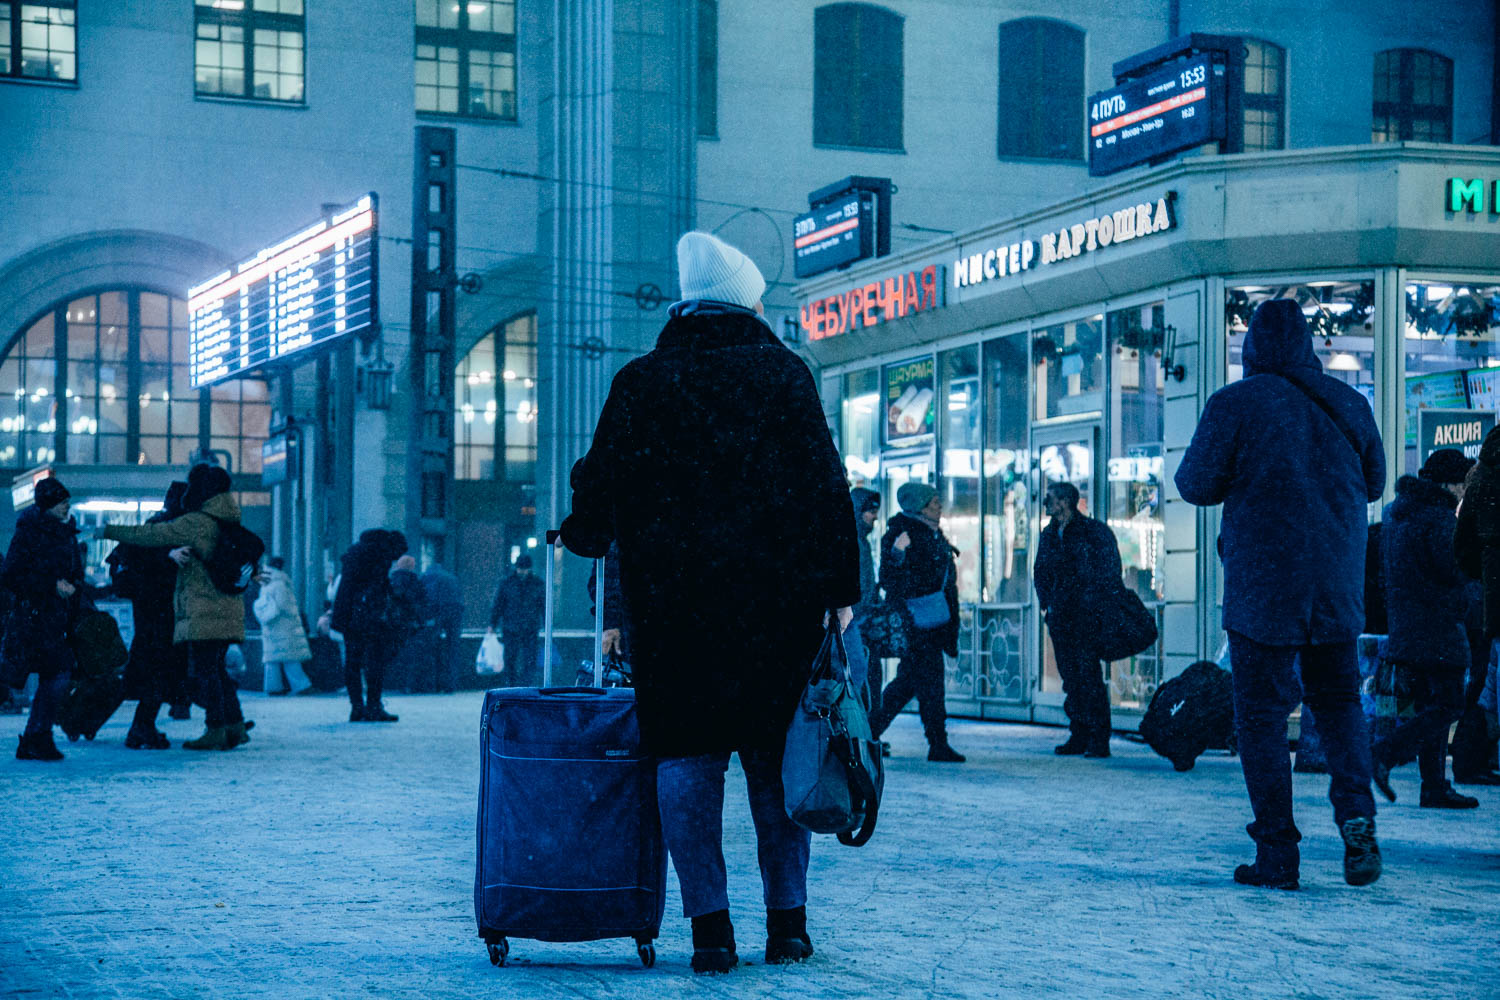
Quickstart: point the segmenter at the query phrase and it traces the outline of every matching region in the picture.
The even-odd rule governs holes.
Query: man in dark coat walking
[[[0,648],[6,683],[20,688],[30,673],[37,673],[39,684],[23,734],[19,738],[16,756],[19,760],[61,761],[64,756],[56,747],[52,731],[60,705],[70,683],[75,661],[69,642],[85,588],[84,570],[77,542],[78,531],[70,513],[70,494],[58,479],[49,477],[36,483],[33,505],[20,512],[14,534],[0,570],[0,582],[13,597]]]
[[[504,649],[505,667],[511,686],[540,686],[550,681],[542,675],[539,632],[542,626],[545,608],[545,584],[533,571],[533,561],[530,555],[523,553],[516,559],[512,570],[502,580],[497,589],[490,616],[490,627],[499,633]]]
[[[845,626],[859,597],[858,560],[849,494],[811,373],[777,338],[761,316],[765,281],[748,257],[706,233],[687,233],[677,244],[682,301],[674,304],[654,350],[626,365],[614,378],[589,451],[572,469],[572,512],[562,525],[562,541],[578,555],[597,559],[618,543],[626,647],[630,649],[642,736],[647,750],[659,758],[658,791],[665,839],[681,884],[684,915],[692,918],[695,972],[725,972],[737,963],[721,838],[725,770],[737,751],[747,779],[767,907],[767,962],[799,961],[812,953],[805,911],[810,835],[787,818],[779,770],[786,732],[824,634],[823,618],[833,609]]]
[[[877,739],[914,696],[928,745],[928,761],[960,764],[967,759],[949,744],[946,729],[945,669],[944,654],[956,657],[959,622],[955,551],[939,527],[943,504],[937,490],[927,483],[907,482],[897,490],[897,501],[902,510],[891,518],[881,542],[880,583],[889,599],[901,602],[941,593],[948,617],[941,625],[922,628],[908,615],[908,650],[899,663],[896,676],[880,695],[880,708],[869,719]]]
[[[1286,727],[1291,710],[1303,699],[1315,711],[1331,774],[1330,798],[1345,847],[1344,877],[1353,886],[1377,880],[1382,864],[1375,836],[1368,730],[1360,703],[1355,642],[1364,625],[1363,590],[1368,503],[1381,497],[1385,480],[1384,450],[1368,402],[1351,387],[1323,373],[1299,306],[1289,299],[1263,302],[1253,315],[1243,348],[1245,379],[1216,391],[1209,399],[1174,479],[1183,499],[1198,506],[1224,505],[1218,546],[1224,569],[1223,626],[1229,634],[1239,752],[1255,820],[1247,828],[1257,847],[1255,863],[1235,869],[1238,883],[1289,889],[1298,887],[1301,836],[1293,820],[1291,767]],[[1300,653],[1301,685],[1293,666]]]
[[[1485,435],[1478,461],[1467,477],[1464,497],[1458,512],[1454,546],[1459,565],[1468,578],[1479,581],[1482,591],[1482,648],[1471,651],[1470,677],[1465,693],[1463,713],[1453,740],[1453,779],[1460,784],[1500,785],[1500,775],[1493,767],[1497,747],[1479,702],[1487,681],[1491,653],[1496,639],[1500,637],[1500,427]]]
[[[1107,596],[1121,586],[1122,568],[1116,537],[1106,524],[1079,511],[1080,493],[1072,483],[1052,483],[1044,496],[1044,509],[1051,520],[1042,531],[1032,578],[1045,618],[1065,696],[1064,710],[1069,719],[1070,737],[1055,748],[1055,754],[1102,758],[1110,757],[1111,718],[1109,696],[1103,677],[1102,661],[1095,642]]]
[[[1395,501],[1386,507],[1383,520],[1382,549],[1389,634],[1385,658],[1412,680],[1418,714],[1402,720],[1372,746],[1373,781],[1388,801],[1397,798],[1389,782],[1390,769],[1417,758],[1421,772],[1420,805],[1425,808],[1476,808],[1478,799],[1456,793],[1445,777],[1449,728],[1463,710],[1463,678],[1471,660],[1465,625],[1469,602],[1468,583],[1454,556],[1455,514],[1472,461],[1454,448],[1434,450],[1416,476],[1403,476],[1397,481]]]

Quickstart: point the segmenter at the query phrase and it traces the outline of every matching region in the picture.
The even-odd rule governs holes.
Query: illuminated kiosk
[[[957,548],[963,620],[959,659],[948,663],[949,711],[977,717],[1063,722],[1061,685],[1034,601],[1030,572],[1043,519],[1039,498],[1049,481],[1068,480],[1079,488],[1088,512],[1107,519],[1119,540],[1126,581],[1158,614],[1161,638],[1153,650],[1110,666],[1115,727],[1132,729],[1156,685],[1198,659],[1216,659],[1222,646],[1220,565],[1213,550],[1219,515],[1181,502],[1170,480],[1208,394],[1241,374],[1240,354],[1249,314],[1266,297],[1292,297],[1304,308],[1324,370],[1354,386],[1370,401],[1387,446],[1389,500],[1397,474],[1416,472],[1424,441],[1456,441],[1472,449],[1477,419],[1488,420],[1500,404],[1500,150],[1407,143],[1193,158],[1100,181],[1087,195],[803,282],[798,286],[800,342],[820,371],[821,390],[851,483],[880,489],[888,518],[901,482],[929,480],[942,490],[945,531]]]

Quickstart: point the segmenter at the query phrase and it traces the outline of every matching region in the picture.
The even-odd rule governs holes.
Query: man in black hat
[[[490,627],[499,633],[504,649],[506,672],[511,686],[540,686],[548,682],[541,672],[539,631],[542,625],[545,605],[544,583],[532,572],[533,563],[530,554],[523,553],[516,558],[512,571],[501,582],[497,590],[490,618]]]
[[[1457,526],[1456,509],[1463,495],[1465,479],[1474,462],[1454,448],[1434,450],[1416,476],[1402,476],[1396,484],[1396,499],[1386,507],[1383,518],[1382,550],[1389,631],[1386,658],[1408,683],[1418,711],[1378,739],[1372,747],[1372,776],[1375,785],[1390,802],[1397,798],[1390,782],[1390,769],[1417,758],[1421,774],[1420,806],[1424,808],[1463,809],[1478,807],[1478,799],[1456,792],[1445,776],[1449,726],[1463,713],[1463,677],[1471,661],[1465,625],[1469,605],[1468,582],[1457,561],[1452,542]]]

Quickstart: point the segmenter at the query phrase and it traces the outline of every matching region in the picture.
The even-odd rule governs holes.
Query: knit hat
[[[526,569],[530,570],[533,566],[533,560],[529,555],[523,553],[516,558],[514,566],[517,570]]]
[[[70,498],[70,493],[56,477],[49,477],[37,482],[34,491],[34,501],[37,507],[43,511],[50,510]]]
[[[1474,464],[1474,460],[1467,458],[1456,448],[1441,448],[1431,453],[1419,472],[1420,478],[1438,484],[1451,484],[1463,482]]]
[[[914,481],[903,484],[897,491],[897,502],[903,512],[909,514],[917,514],[929,504],[938,494],[937,489],[928,484]]]
[[[188,477],[188,487],[184,497],[183,506],[186,511],[198,511],[211,498],[230,491],[232,484],[228,472],[216,465],[201,464],[191,468]]]
[[[867,512],[878,511],[881,500],[881,494],[865,487],[854,487],[851,491],[851,498],[856,516]]]
[[[734,304],[752,309],[762,298],[766,289],[766,283],[758,267],[742,252],[707,233],[692,231],[683,235],[677,245],[679,284],[683,300],[708,300]]]

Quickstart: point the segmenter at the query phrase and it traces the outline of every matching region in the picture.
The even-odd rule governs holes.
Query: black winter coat
[[[946,624],[925,634],[914,630],[914,634],[934,643],[950,656],[957,656],[957,640],[959,628],[959,613],[956,580],[956,551],[943,533],[920,518],[901,512],[891,518],[881,542],[880,584],[888,597],[899,601],[923,596],[943,589],[951,613]],[[895,548],[895,542],[905,532],[912,542],[903,552]]]
[[[125,670],[126,697],[138,697],[147,690],[153,672],[165,668],[172,653],[175,622],[174,601],[178,567],[168,554],[171,550],[119,543],[107,559],[114,595],[131,601],[134,632],[130,647],[130,657]],[[146,523],[159,523],[170,520],[180,512],[161,511],[149,518]]]
[[[1389,627],[1385,593],[1385,585],[1382,549],[1383,525],[1378,522],[1369,526],[1366,545],[1364,598],[1365,608],[1365,633],[1385,636],[1389,631]]]
[[[1246,377],[1215,392],[1208,400],[1174,479],[1183,499],[1198,506],[1224,505],[1219,543],[1224,570],[1223,627],[1267,645],[1297,646],[1352,641],[1363,631],[1367,503],[1381,498],[1386,475],[1383,449],[1370,406],[1354,388],[1323,373],[1305,326],[1273,311],[1246,336],[1243,354]],[[1284,375],[1289,372],[1335,410],[1356,435],[1353,445],[1317,404]]]
[[[346,551],[341,561],[341,576],[331,612],[331,627],[348,637],[378,641],[393,637],[396,616],[395,597],[389,577],[391,564],[401,553],[390,539],[390,533],[382,529],[371,529],[362,533],[359,540]]]
[[[1457,498],[1441,486],[1412,476],[1402,476],[1397,483],[1395,500],[1385,508],[1381,541],[1389,635],[1386,657],[1415,666],[1461,672],[1469,667],[1469,650],[1465,626],[1469,603],[1468,582],[1459,567],[1453,551]]]
[[[60,521],[34,505],[23,510],[17,519],[15,533],[0,569],[0,584],[13,595],[3,635],[3,669],[7,683],[20,687],[30,673],[36,673],[44,681],[74,667],[74,657],[69,644],[72,628],[80,610],[86,585],[74,520]],[[70,581],[78,591],[66,599],[57,593],[57,580]]]
[[[504,635],[535,637],[543,622],[545,606],[545,584],[536,574],[513,572],[505,577],[498,587],[491,613],[490,624]]]
[[[1033,582],[1050,630],[1055,635],[1074,637],[1098,626],[1106,598],[1122,587],[1122,566],[1116,536],[1103,521],[1076,512],[1064,531],[1054,518],[1041,533],[1033,574]]]
[[[645,746],[658,756],[686,756],[746,748],[779,749],[821,640],[824,609],[855,605],[860,595],[851,499],[810,371],[754,314],[728,306],[715,315],[675,308],[653,351],[629,363],[615,376],[589,451],[572,469],[572,512],[561,528],[566,547],[584,557],[599,557],[617,540],[626,628]]]
[[[1459,510],[1454,540],[1454,551],[1460,567],[1469,578],[1481,581],[1483,590],[1483,626],[1485,636],[1490,639],[1500,638],[1500,427],[1488,433],[1482,445],[1479,459],[1469,474],[1464,498]]]

